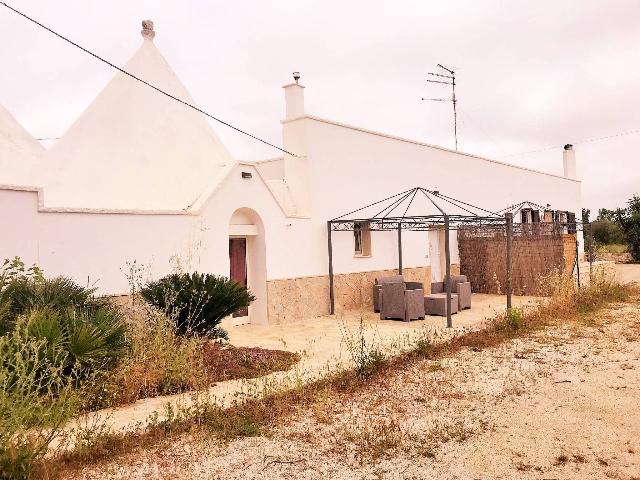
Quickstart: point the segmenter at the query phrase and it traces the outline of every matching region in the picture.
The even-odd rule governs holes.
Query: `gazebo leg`
[[[334,285],[333,265],[332,252],[332,228],[331,221],[327,221],[328,247],[328,256],[329,278],[329,294],[330,304],[329,312],[332,316],[335,312]]]
[[[451,290],[451,283],[450,279],[451,273],[450,244],[450,240],[449,236],[450,232],[449,219],[448,215],[444,215],[445,237],[445,276],[446,298],[447,326],[447,328],[452,328],[451,301],[452,301]]]
[[[397,237],[398,243],[398,275],[402,275],[403,271],[402,260],[402,224],[400,221],[398,224],[398,230],[397,234],[398,238]]]

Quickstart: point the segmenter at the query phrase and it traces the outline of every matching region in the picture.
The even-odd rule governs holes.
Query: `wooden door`
[[[246,251],[246,238],[229,238],[229,245],[230,271],[230,279],[243,286],[247,286],[247,274]],[[233,317],[242,317],[248,315],[248,307],[244,307],[233,313]]]

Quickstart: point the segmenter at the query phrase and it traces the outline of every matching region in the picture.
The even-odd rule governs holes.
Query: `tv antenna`
[[[441,73],[428,72],[428,75],[434,77],[438,77],[438,79],[432,79],[428,78],[426,81],[430,83],[435,83],[447,85],[452,85],[452,95],[450,99],[444,98],[422,98],[423,101],[431,101],[452,102],[453,108],[454,124],[454,128],[455,150],[458,151],[457,132],[457,118],[456,105],[457,101],[455,91],[456,82],[455,81],[455,71],[440,64],[436,65],[445,73],[439,72]]]

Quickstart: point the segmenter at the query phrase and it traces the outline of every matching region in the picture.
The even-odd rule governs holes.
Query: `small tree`
[[[618,221],[627,240],[632,258],[636,261],[640,261],[640,196],[636,194],[628,202],[628,207],[623,213],[619,212],[617,213]]]
[[[601,245],[622,244],[626,243],[626,239],[619,222],[606,219],[598,220],[592,223],[593,229],[593,235],[595,243]]]

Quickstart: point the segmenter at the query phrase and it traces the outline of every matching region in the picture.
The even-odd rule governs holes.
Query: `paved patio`
[[[411,337],[428,330],[446,330],[446,317],[427,316],[425,320],[416,320],[409,322],[394,320],[380,320],[379,315],[370,311],[350,311],[345,313],[304,319],[298,322],[279,325],[257,325],[225,326],[230,336],[230,343],[236,346],[257,347],[286,350],[305,353],[301,363],[306,367],[323,367],[328,363],[346,359],[349,352],[344,340],[345,334],[355,334],[360,328],[360,320],[363,320],[365,334],[370,341],[378,343],[383,348],[393,348],[409,342]],[[452,320],[454,329],[476,326],[506,308],[506,297],[497,295],[472,294],[472,308],[453,315]],[[538,301],[535,297],[513,297],[514,306],[533,305]]]

